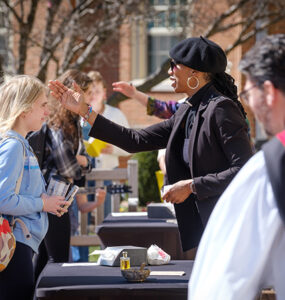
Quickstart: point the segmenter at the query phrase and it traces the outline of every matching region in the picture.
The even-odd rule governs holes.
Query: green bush
[[[151,151],[147,152],[136,153],[132,158],[138,160],[139,178],[139,205],[144,206],[151,202],[160,202],[160,196],[159,192],[156,178],[155,171],[159,170],[159,166],[157,160],[157,151]]]

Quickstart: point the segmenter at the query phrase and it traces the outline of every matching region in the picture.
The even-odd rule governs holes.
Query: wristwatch
[[[193,194],[196,194],[196,190],[194,182],[194,181],[193,179],[190,183],[190,187],[192,191]]]

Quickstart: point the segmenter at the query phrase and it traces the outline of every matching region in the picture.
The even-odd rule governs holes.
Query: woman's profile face
[[[176,93],[189,93],[189,89],[187,85],[187,80],[191,75],[194,70],[191,69],[181,64],[176,64],[173,60],[170,69],[169,67],[168,74],[170,75],[170,79],[173,83],[171,85]]]
[[[43,91],[33,104],[31,110],[25,113],[25,120],[24,118],[25,125],[29,132],[30,131],[36,131],[40,129],[42,125],[47,119],[49,115],[48,103],[46,95]]]

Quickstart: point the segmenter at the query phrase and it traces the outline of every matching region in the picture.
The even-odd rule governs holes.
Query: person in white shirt
[[[106,118],[111,120],[116,123],[125,127],[129,128],[129,124],[126,117],[121,110],[115,107],[106,104],[106,85],[104,80],[101,74],[97,71],[91,71],[87,74],[93,81],[94,85],[93,90],[92,97],[87,98],[88,100],[88,104],[92,106],[92,109],[99,113]],[[96,168],[105,169],[116,169],[119,165],[119,157],[125,157],[131,154],[115,146],[108,144],[101,152],[100,156],[96,158]],[[104,207],[104,216],[106,217],[111,211],[111,195],[107,193],[105,202]],[[86,138],[91,144],[94,138],[90,137]],[[111,184],[111,181],[105,181],[104,184],[106,185]],[[88,123],[88,133],[91,127]]]
[[[260,152],[253,156],[237,175],[225,191],[218,202],[211,216],[200,243],[193,270],[189,283],[188,300],[229,300],[252,299],[264,288],[274,288],[278,299],[285,299],[285,286],[284,282],[285,274],[285,188],[283,183],[285,179],[285,49],[285,34],[270,35],[253,47],[245,56],[240,64],[241,71],[246,75],[245,90],[241,93],[241,97],[250,107],[258,120],[262,123],[267,134],[271,136],[278,135],[265,145]]]
[[[106,85],[104,80],[101,74],[97,71],[91,71],[87,74],[93,81],[94,85],[93,92],[93,97],[90,96],[89,103],[95,111],[99,113],[106,118],[111,120],[116,123],[125,127],[129,128],[129,125],[127,119],[121,110],[115,107],[106,104]],[[113,169],[119,166],[119,156],[127,156],[131,154],[115,146],[109,144],[106,148],[102,149],[102,153],[99,158],[96,166],[104,169]],[[89,140],[91,142],[93,141]]]

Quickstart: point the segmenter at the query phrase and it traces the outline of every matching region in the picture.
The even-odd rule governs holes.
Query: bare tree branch
[[[218,15],[204,33],[204,36],[209,37],[217,33],[223,32],[227,32],[231,29],[241,25],[241,31],[239,35],[235,40],[225,51],[227,54],[238,46],[252,38],[257,34],[255,33],[262,31],[281,20],[284,19],[285,15],[284,2],[278,0],[274,1],[268,0],[239,0],[229,7],[227,11]],[[138,90],[145,92],[149,91],[157,83],[153,84],[152,77],[154,78],[159,77],[158,83],[168,77],[166,72],[158,72],[145,80],[144,84],[137,87]],[[108,100],[109,103],[115,106],[121,101],[125,100],[126,97],[118,93],[114,93]],[[256,20],[267,20],[262,26],[258,27],[256,25]],[[168,63],[165,62],[160,71],[166,66],[168,67]],[[233,21],[233,16],[237,15],[237,21]],[[206,8],[205,12],[208,12],[208,8]],[[194,5],[195,1],[190,4]],[[193,27],[195,27],[194,23]]]
[[[18,23],[22,25],[23,23],[23,21],[21,17],[19,16],[14,8],[15,7],[13,7],[8,3],[11,1],[7,0],[2,0],[3,2],[10,11],[14,16],[18,22]]]
[[[81,10],[91,3],[91,0],[82,0],[70,13],[69,15],[64,18],[63,18],[61,23],[58,27],[59,30],[57,31],[56,35],[52,37],[53,41],[50,41],[51,46],[49,47],[49,51],[43,51],[41,57],[40,66],[37,77],[38,76],[42,81],[45,81],[47,68],[49,62],[52,57],[54,52],[57,48],[64,38],[65,34],[69,31],[70,27],[70,23],[74,22],[73,21],[74,16]]]
[[[265,23],[260,27],[247,33],[242,36],[238,36],[240,37],[231,45],[225,50],[226,54],[227,54],[231,51],[236,47],[241,44],[246,42],[250,39],[254,37],[257,33],[262,31],[272,25],[280,21],[285,17],[283,16],[277,16],[277,17]]]
[[[18,52],[19,56],[18,73],[22,75],[25,71],[25,65],[27,56],[28,44],[28,38],[30,34],[34,24],[35,16],[38,3],[39,0],[31,0],[31,4],[27,19],[27,22],[24,22],[24,17],[23,15],[22,22],[19,29],[20,31],[20,37],[19,48]]]
[[[137,89],[142,92],[147,92],[151,90],[151,88],[155,86],[164,80],[168,78],[168,71],[170,64],[170,59],[167,59],[158,70],[154,73],[148,76],[141,85],[138,86]],[[120,102],[129,98],[127,97],[122,94],[118,92],[114,92],[107,100],[108,104],[115,106],[117,106],[119,102]]]
[[[239,2],[233,5],[225,12],[220,15],[208,28],[205,32],[203,36],[208,37],[212,35],[216,32],[217,32],[217,28],[223,21],[231,16],[239,10],[242,9],[243,6],[251,0],[240,0]]]
[[[44,29],[35,27],[35,20],[40,1],[46,2],[42,0],[20,0],[16,1],[0,0],[7,8],[15,21],[11,22],[10,28],[19,36],[16,56],[17,73],[24,73],[24,69],[27,58],[27,52],[30,47],[40,48],[40,56],[38,72],[38,77],[45,81],[48,66],[51,61],[55,62],[58,74],[72,67],[83,69],[90,60],[94,61],[94,57],[104,63],[102,51],[106,42],[114,41],[114,37],[123,23],[131,24],[131,20],[144,20],[146,27],[149,20],[161,18],[161,14],[153,8],[148,0],[89,0],[71,1],[53,0],[48,2],[52,5],[46,9],[46,21]],[[228,9],[222,12],[218,10],[219,6],[214,1],[210,11],[207,2],[200,0],[188,0],[186,4],[169,8],[169,16],[174,10],[179,18],[181,11],[189,14],[184,22],[182,16],[179,20],[180,26],[184,29],[181,36],[185,38],[185,33],[204,33],[205,36],[210,37],[218,33],[226,33],[236,27],[240,31],[236,38],[233,34],[233,41],[226,50],[227,54],[238,46],[252,38],[256,33],[269,27],[285,17],[285,5],[284,0],[226,0],[229,5]],[[165,61],[159,70],[145,79],[144,84],[136,88],[142,91],[147,92],[155,85],[167,78],[168,61]],[[108,101],[115,106],[123,97],[115,93]],[[256,27],[257,22],[263,25]],[[166,25],[170,30],[172,25]],[[198,4],[200,9],[195,9]]]

